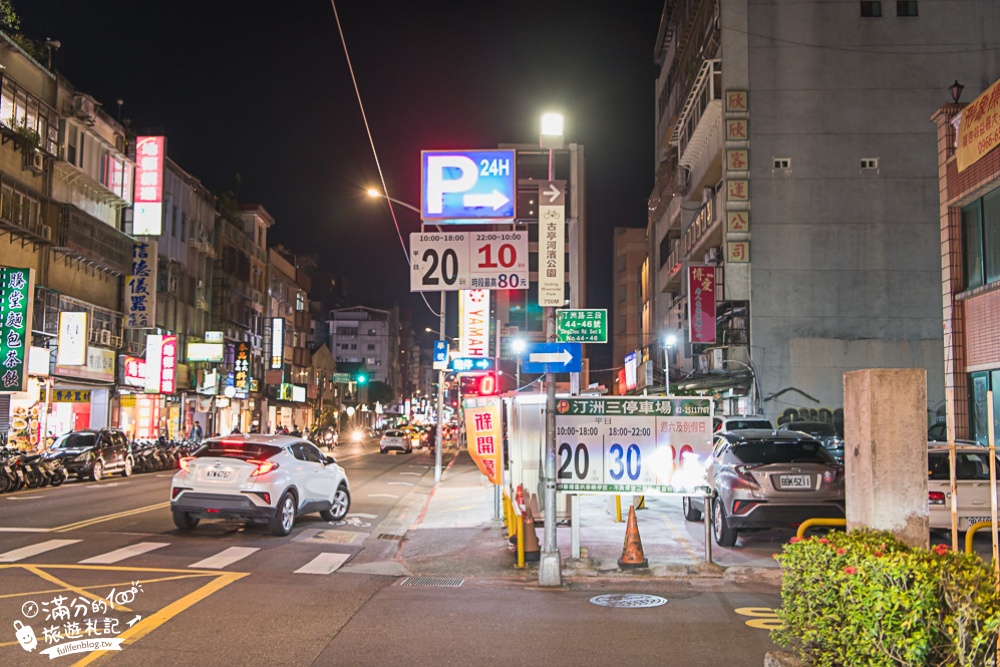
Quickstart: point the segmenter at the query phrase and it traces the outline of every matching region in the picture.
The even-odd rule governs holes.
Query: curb
[[[765,656],[764,667],[803,667],[802,661],[794,655],[790,653],[782,651],[776,651],[774,652],[768,652]]]

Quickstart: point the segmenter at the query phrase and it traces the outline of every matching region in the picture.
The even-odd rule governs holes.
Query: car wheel
[[[64,483],[68,478],[68,474],[64,468],[59,468],[54,474],[51,484],[53,487],[57,487]]]
[[[703,512],[695,508],[692,503],[691,497],[687,496],[683,496],[682,503],[683,513],[685,520],[693,522],[701,520],[703,517]]]
[[[296,504],[294,495],[290,492],[285,492],[279,501],[274,515],[269,520],[268,524],[273,535],[280,536],[287,536],[291,531],[294,524],[296,511]]]
[[[722,500],[718,497],[714,499],[712,508],[713,512],[713,530],[717,544],[724,547],[734,547],[738,536],[738,531],[730,527],[727,517],[726,518]]]
[[[123,477],[128,477],[132,475],[133,469],[133,462],[131,457],[127,456],[125,459],[122,474]]]
[[[380,454],[385,454],[387,453],[387,449],[381,448],[380,449]]]
[[[349,492],[345,486],[341,484],[334,495],[332,506],[329,510],[320,511],[321,517],[328,521],[341,521],[346,515],[350,506],[350,496]]]
[[[102,461],[97,460],[94,465],[90,475],[91,479],[96,482],[101,480],[103,478],[104,470],[104,465]]]
[[[200,519],[187,512],[174,510],[172,513],[175,525],[179,530],[188,531],[193,530],[199,523]]]

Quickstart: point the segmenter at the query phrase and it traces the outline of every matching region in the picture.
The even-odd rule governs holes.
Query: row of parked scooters
[[[69,475],[60,457],[47,456],[43,453],[31,453],[11,447],[0,446],[0,493],[11,492],[26,488],[30,489],[61,485],[68,479]],[[200,447],[200,442],[192,440],[176,441],[139,440],[131,443],[132,471],[136,473],[152,472],[179,468],[181,458],[189,456]]]

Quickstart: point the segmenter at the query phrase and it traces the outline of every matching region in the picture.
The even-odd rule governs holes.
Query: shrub
[[[783,569],[782,606],[777,612],[785,627],[771,632],[775,642],[795,650],[806,663],[819,667],[910,667],[983,667],[993,665],[1000,622],[1000,601],[993,572],[977,555],[956,554],[941,545],[932,550],[911,548],[884,531],[858,530],[802,540],[793,539],[776,558]]]

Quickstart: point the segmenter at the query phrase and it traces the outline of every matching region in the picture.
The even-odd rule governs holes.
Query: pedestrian
[[[284,435],[289,435],[289,430],[287,426],[283,426],[281,430],[281,433]]]
[[[238,424],[234,424],[233,428],[231,432],[231,435],[237,434],[241,434],[241,431]]]
[[[199,421],[195,420],[189,433],[188,438],[193,441],[198,442],[202,441],[203,433],[202,427]]]
[[[290,434],[290,435],[298,437],[301,437],[301,432],[298,427],[297,425],[293,424],[293,428]]]

